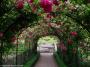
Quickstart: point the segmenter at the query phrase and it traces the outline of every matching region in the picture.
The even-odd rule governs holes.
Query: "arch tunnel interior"
[[[38,43],[37,41],[38,46],[37,47],[37,51],[43,53],[41,52],[45,53],[43,52],[49,52],[53,53],[57,51],[57,44],[59,44],[60,40],[55,36],[44,36],[46,37],[39,38]]]
[[[80,1],[74,0],[6,0],[8,1],[3,0],[1,1],[0,2],[0,67],[86,67],[90,67],[90,22],[90,4],[88,0],[78,0]]]

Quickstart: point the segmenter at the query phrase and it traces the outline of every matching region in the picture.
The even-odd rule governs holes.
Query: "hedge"
[[[54,57],[58,65],[58,67],[68,67],[64,64],[63,59],[62,61],[57,53],[56,54],[55,52]]]
[[[33,54],[29,61],[25,63],[23,67],[33,67],[35,63],[36,63],[38,59],[40,54],[38,52],[37,54]]]

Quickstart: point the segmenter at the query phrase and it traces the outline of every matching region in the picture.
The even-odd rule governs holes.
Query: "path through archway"
[[[53,36],[47,36],[39,38],[38,42],[36,43],[38,43],[37,50],[39,53],[40,51],[40,57],[36,64],[35,63],[35,67],[58,67],[55,60],[53,55],[57,50],[57,44],[61,41],[57,38],[59,37]]]

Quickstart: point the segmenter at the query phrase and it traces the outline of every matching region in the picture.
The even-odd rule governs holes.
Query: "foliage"
[[[38,60],[39,56],[38,52],[37,54],[32,54],[32,56],[29,61],[27,61],[24,65],[24,67],[33,67],[37,60]]]
[[[89,28],[90,26],[89,22],[90,22],[89,18],[88,20],[90,13],[90,6],[84,5],[85,4],[80,5],[76,4],[77,5],[71,5],[75,7],[72,8],[76,8],[75,9],[68,11],[67,16],[72,18],[72,19],[76,21],[74,22],[76,22],[82,26],[90,32]],[[73,12],[73,10],[74,10],[74,11]]]
[[[56,2],[61,4],[52,3],[47,0],[46,1],[46,3],[44,2],[45,0],[42,2],[41,2],[38,0],[34,0],[33,2],[29,2],[25,0],[25,1],[21,3],[23,4],[19,3],[21,2],[17,3],[18,0],[14,2],[15,1],[10,0],[4,1],[6,0],[2,0],[1,2],[0,0],[0,32],[1,48],[3,47],[4,49],[2,50],[7,50],[12,47],[11,41],[19,40],[18,39],[18,37],[23,30],[22,29],[24,28],[37,26],[37,25],[41,26],[41,27],[34,30],[33,34],[34,34],[31,39],[32,39],[32,42],[35,41],[34,45],[35,43],[36,44],[38,38],[40,38],[40,36],[45,36],[51,34],[57,35],[58,37],[61,41],[59,49],[63,56],[64,52],[66,52],[70,63],[73,64],[77,64],[78,58],[81,53],[77,53],[79,52],[78,48],[80,48],[84,51],[83,47],[85,47],[87,46],[84,46],[89,44],[88,48],[90,46],[90,13],[90,5],[84,0],[70,0],[70,2],[67,2],[67,0],[61,0]],[[69,33],[74,32],[73,36]],[[41,23],[38,22],[42,22],[42,26]],[[3,32],[3,36],[2,38],[2,34]],[[46,25],[46,26],[43,25],[47,24]],[[86,55],[87,51],[85,53]],[[81,45],[84,44],[83,46]],[[36,47],[35,45],[33,46]],[[43,19],[43,23],[42,21]],[[86,50],[87,48],[85,49]]]
[[[50,43],[51,44],[55,44],[59,42],[58,38],[54,36],[45,36],[47,37],[43,37],[38,40],[38,46],[39,44]]]
[[[67,67],[63,61],[62,61],[57,53],[54,54],[55,59],[58,64],[58,67],[62,66],[63,67]]]

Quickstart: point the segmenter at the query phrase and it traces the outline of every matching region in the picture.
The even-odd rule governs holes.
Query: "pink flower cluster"
[[[72,39],[68,39],[68,41],[67,41],[69,45],[72,45],[73,44],[73,40]]]
[[[60,48],[62,52],[65,51],[67,51],[67,47],[63,44],[65,43],[60,43],[59,49]]]
[[[17,40],[16,36],[12,36],[11,38],[11,42],[15,42],[16,38]]]
[[[41,7],[43,8],[44,12],[48,13],[52,12],[52,10],[53,4],[58,5],[59,5],[59,1],[57,0],[41,0],[40,3]]]
[[[54,3],[57,7],[59,4],[59,0],[53,0],[53,5]]]
[[[51,23],[49,21],[48,26],[51,27],[52,27]]]
[[[19,9],[23,9],[24,5],[24,1],[22,0],[17,0],[16,3],[16,8]]]
[[[29,3],[33,3],[35,1],[33,0],[28,0]]]
[[[75,32],[70,32],[70,35],[75,36],[79,35],[76,33],[78,32],[73,31]]]
[[[3,32],[0,32],[0,38],[4,37],[3,36]]]
[[[51,0],[41,0],[40,3],[41,7],[43,8],[44,12],[48,13],[52,11],[52,6],[53,4]]]
[[[29,38],[32,38],[33,35],[32,34],[34,33],[30,32],[29,33]]]
[[[41,7],[42,7],[45,13],[49,13],[53,11],[52,10],[53,4],[57,6],[59,5],[59,0],[40,0],[39,2]],[[17,0],[16,3],[16,8],[19,9],[23,9],[24,5],[24,3],[25,1],[29,3],[30,4],[31,4],[35,1],[33,0]]]

